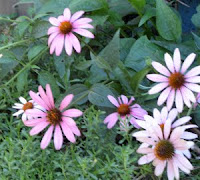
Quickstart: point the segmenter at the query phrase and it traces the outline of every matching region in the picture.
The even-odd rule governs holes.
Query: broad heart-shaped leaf
[[[127,57],[126,58],[125,62],[125,66],[134,69],[135,71],[139,71],[146,67],[146,61],[150,59],[152,60],[156,60],[157,61],[163,59],[163,54],[164,54],[160,47],[159,47],[153,43],[148,40],[146,36],[142,36],[135,42],[131,48],[129,53]]]
[[[199,28],[200,28],[200,4],[197,8],[197,13],[193,15],[191,20],[194,25]]]
[[[196,35],[196,34],[192,32],[193,37],[196,45],[199,50],[200,48],[200,37]]]
[[[106,8],[107,6],[107,2],[104,0],[73,0],[69,5],[70,11],[71,9],[73,13],[74,12],[81,10],[88,12],[89,11],[100,10],[98,9]]]
[[[44,50],[47,46],[43,44],[39,44],[41,45],[36,45],[30,48],[30,50],[28,52],[28,59],[31,60],[37,56],[40,52]]]
[[[36,22],[33,26],[32,33],[35,38],[39,38],[44,36],[47,35],[47,32],[49,28],[51,25],[48,21],[36,21]]]
[[[140,83],[144,78],[146,75],[151,69],[150,67],[148,67],[144,68],[144,69],[140,71],[135,74],[134,75],[131,79],[131,87],[132,89],[135,93],[136,95],[138,88],[138,87]]]
[[[88,95],[89,91],[88,87],[83,84],[76,84],[74,85],[73,85],[68,89],[66,94],[73,94],[74,96],[74,98],[72,102],[73,104],[77,104],[79,105],[83,104],[88,101]]]
[[[113,38],[105,48],[100,52],[98,56],[108,63],[111,68],[111,69],[115,68],[120,60],[120,37],[119,39],[120,30],[118,30],[115,34]]]
[[[93,85],[89,91],[88,98],[91,103],[98,106],[107,107],[113,107],[113,106],[108,99],[107,96],[110,95],[114,96],[112,92],[109,88],[102,84],[97,84]]]
[[[168,7],[164,1],[165,0],[156,0],[156,23],[157,29],[159,33],[164,39],[169,40],[175,40],[179,39],[182,33],[181,21],[180,19],[169,6]]]
[[[52,74],[53,73],[51,73],[47,71],[43,71],[39,73],[38,80],[41,85],[45,88],[46,84],[50,84],[52,91],[55,97],[59,97],[60,93],[60,91],[57,84],[56,85],[56,80]]]
[[[139,12],[137,13],[141,15],[145,5],[146,4],[146,0],[128,0],[132,5],[132,6]]]

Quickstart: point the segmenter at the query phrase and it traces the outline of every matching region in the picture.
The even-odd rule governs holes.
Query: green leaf
[[[146,24],[146,20],[147,21],[153,17],[156,16],[156,12],[155,8],[151,8],[149,6],[140,20],[138,27],[142,26],[145,22]]]
[[[92,61],[85,61],[81,62],[76,65],[76,69],[83,71],[87,69],[92,65]]]
[[[28,84],[28,74],[29,70],[26,70],[24,71],[18,76],[17,81],[17,88],[18,92],[22,92],[27,84]]]
[[[196,45],[199,50],[200,48],[200,37],[196,35],[196,34],[192,32],[193,37]]]
[[[197,127],[200,127],[200,106],[198,105],[195,110],[194,113],[194,119],[195,123],[199,126]]]
[[[43,72],[39,73],[38,80],[40,84],[44,87],[47,85],[45,84],[50,84],[52,91],[55,97],[58,97],[60,95],[60,91],[57,84],[56,85],[56,80],[52,74],[52,73],[45,71],[41,71]]]
[[[148,67],[144,68],[144,69],[140,71],[135,74],[134,75],[131,79],[131,85],[132,89],[135,93],[136,94],[138,90],[138,87],[139,85],[146,75],[151,69],[150,67]]]
[[[86,103],[88,100],[88,95],[89,91],[88,87],[83,84],[74,84],[76,85],[72,85],[67,91],[67,94],[73,94],[74,96],[73,102],[71,102],[79,105]]]
[[[113,107],[113,106],[110,102],[107,97],[108,95],[112,95],[113,97],[113,94],[111,90],[109,88],[102,84],[96,84],[94,85],[93,85],[91,89],[89,91],[88,98],[91,103],[98,106],[107,107]]]
[[[28,52],[28,59],[31,60],[34,58],[42,51],[46,48],[46,45],[40,44],[42,45],[38,45],[31,47],[29,51]]]
[[[141,15],[143,10],[144,10],[144,6],[146,5],[146,0],[128,0],[131,4],[137,11],[139,15]]]
[[[104,8],[108,7],[107,6],[107,2],[104,0],[92,0],[94,1],[88,0],[73,0],[69,5],[70,10],[72,10],[74,12],[81,10],[85,11],[86,12],[97,10]]]
[[[169,6],[168,7],[164,1],[165,0],[156,0],[156,23],[157,29],[159,33],[164,39],[169,40],[176,40],[180,38],[182,33],[181,21],[180,19]]]
[[[129,53],[130,50],[132,46],[135,41],[135,39],[133,38],[123,38],[121,39],[120,40],[120,58],[123,62],[124,61]]]
[[[148,40],[146,36],[142,36],[135,42],[131,48],[129,53],[125,61],[125,66],[128,67],[129,67],[137,71],[139,71],[145,68],[148,61],[152,59],[157,61],[163,59],[163,51],[156,45]]]
[[[200,28],[200,5],[196,8],[197,12],[197,13],[193,15],[191,20],[194,25],[198,28]]]
[[[30,21],[25,21],[18,23],[18,25],[16,26],[16,30],[19,34],[20,37],[22,37],[27,29],[30,25]]]
[[[63,78],[66,72],[66,66],[65,57],[63,56],[67,56],[62,53],[60,56],[58,56],[54,55],[54,63],[57,71],[61,79]]]
[[[120,40],[119,36],[120,32],[119,29],[115,34],[113,38],[105,48],[100,52],[98,56],[103,59],[104,59],[104,61],[108,63],[111,68],[111,69],[115,68],[120,60]]]
[[[93,55],[93,54],[94,53],[90,52],[91,59],[94,61],[99,68],[111,71],[111,68],[108,62],[103,59],[102,57]]]
[[[51,25],[49,22],[45,21],[37,21],[33,26],[32,33],[35,38],[40,38],[47,35],[47,32],[49,28]]]

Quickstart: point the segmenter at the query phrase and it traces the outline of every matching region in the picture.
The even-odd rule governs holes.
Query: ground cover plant
[[[182,20],[176,8],[180,1],[147,0],[33,0],[26,16],[0,16],[0,112],[0,179],[46,179],[50,180],[73,179],[172,179],[199,179],[200,159],[199,139],[200,113],[200,67],[199,63],[200,45],[200,5],[196,8],[197,12],[192,17],[192,22],[196,28],[195,32],[182,33]],[[30,2],[30,0],[20,0],[19,4]]]

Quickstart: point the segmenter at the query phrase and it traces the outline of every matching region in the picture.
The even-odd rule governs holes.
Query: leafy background
[[[119,131],[117,127],[109,131],[102,122],[107,113],[114,111],[113,107],[106,98],[108,94],[116,96],[123,94],[136,97],[137,102],[151,114],[152,110],[156,107],[157,95],[148,95],[147,91],[153,86],[145,77],[147,73],[153,71],[151,61],[155,60],[163,63],[163,56],[165,52],[172,54],[175,48],[179,47],[183,60],[188,54],[193,52],[197,54],[194,66],[200,64],[199,54],[200,50],[200,5],[191,20],[196,27],[196,32],[182,33],[182,20],[172,1],[156,0],[94,0],[21,0],[18,4],[32,2],[33,6],[27,10],[27,16],[16,17],[13,15],[0,17],[0,41],[1,45],[0,52],[3,56],[0,60],[0,137],[0,179],[83,179],[160,179],[154,176],[152,165],[138,166],[137,161],[140,155],[135,152],[139,145],[130,135],[136,129],[131,129],[128,133]],[[81,138],[77,138],[77,144],[70,144],[66,139],[61,151],[55,151],[52,142],[46,150],[41,150],[39,145],[42,135],[30,137],[28,128],[24,126],[21,120],[12,116],[15,111],[11,106],[17,101],[19,96],[28,98],[28,90],[36,91],[39,84],[45,86],[48,82],[51,86],[57,105],[65,95],[71,93],[75,95],[73,102],[74,106],[84,111],[84,116],[75,120],[82,133]],[[81,37],[82,54],[75,53],[70,57],[63,52],[61,56],[49,55],[49,50],[47,46],[47,29],[51,26],[47,19],[52,16],[58,17],[67,6],[74,12],[82,9],[87,13],[84,15],[93,19],[95,39],[91,40]],[[199,179],[199,149],[192,151],[193,158],[191,160],[195,168],[190,176],[181,173],[181,179]],[[200,111],[199,106],[192,114],[194,123],[200,125]],[[196,146],[200,145],[199,140],[195,140]],[[186,108],[182,115],[188,113]],[[165,173],[162,179],[166,179]]]

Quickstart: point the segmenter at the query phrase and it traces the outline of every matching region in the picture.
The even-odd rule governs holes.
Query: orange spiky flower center
[[[129,105],[125,104],[120,104],[120,105],[117,110],[118,113],[122,116],[124,116],[130,114],[130,110]]]
[[[60,123],[61,121],[62,114],[61,114],[60,110],[59,110],[56,108],[53,109],[47,112],[47,119],[50,123],[50,124],[55,126],[56,125]]]
[[[28,109],[32,109],[33,107],[33,103],[29,102],[25,103],[27,104],[24,104],[22,109],[24,110],[24,111]]]
[[[164,160],[171,159],[173,157],[175,149],[173,145],[170,141],[166,140],[162,140],[158,142],[155,147],[154,152],[155,156],[160,160]]]
[[[177,89],[183,86],[185,82],[185,80],[184,75],[179,72],[174,72],[176,73],[171,74],[169,78],[169,84],[172,88]]]
[[[62,32],[60,33],[67,34],[72,31],[72,24],[68,21],[64,21],[63,23],[62,21],[59,27],[60,30]]]

